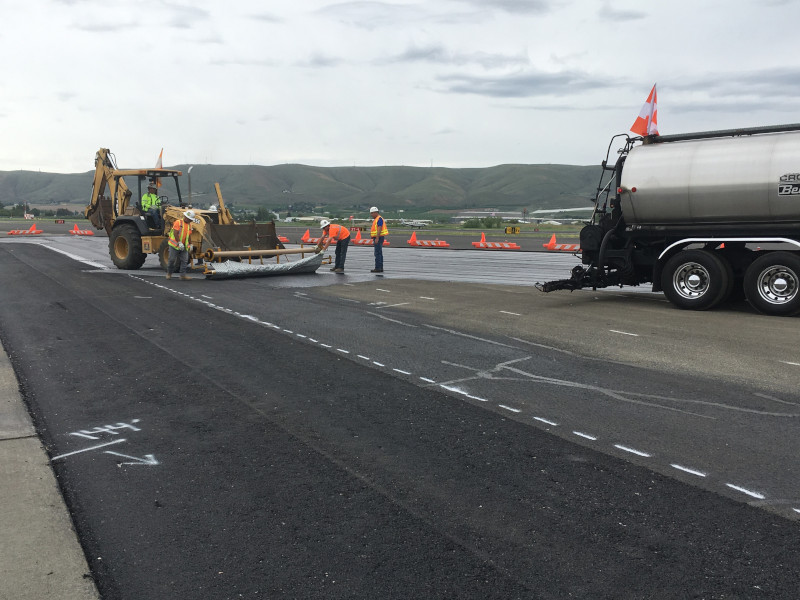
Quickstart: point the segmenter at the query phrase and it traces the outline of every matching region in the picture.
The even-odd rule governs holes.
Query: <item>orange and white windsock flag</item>
[[[636,120],[630,129],[634,133],[642,136],[653,135],[658,135],[657,120],[657,99],[656,86],[655,83],[652,89]]]
[[[155,168],[159,168],[157,169],[163,168],[162,157],[163,159],[163,148],[162,148],[157,160],[155,167]]]

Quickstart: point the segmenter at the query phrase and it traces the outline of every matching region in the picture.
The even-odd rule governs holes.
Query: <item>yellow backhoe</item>
[[[195,215],[194,231],[190,240],[193,247],[190,256],[193,262],[201,262],[207,251],[218,252],[247,252],[283,249],[276,232],[274,222],[263,224],[237,224],[226,207],[218,184],[214,184],[219,204],[210,210],[193,208],[181,198],[179,181],[182,171],[160,168],[118,169],[113,155],[107,148],[102,148],[96,153],[94,178],[90,201],[84,214],[97,229],[105,229],[109,237],[109,253],[112,261],[120,269],[139,269],[144,263],[148,254],[158,254],[161,266],[166,270],[168,252],[167,235],[175,220],[182,218],[184,212],[191,207]],[[142,191],[152,184],[156,185],[160,199],[163,227],[141,208]],[[126,182],[126,178],[137,185],[135,195]]]

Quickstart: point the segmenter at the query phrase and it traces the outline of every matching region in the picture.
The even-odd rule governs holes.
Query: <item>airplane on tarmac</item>
[[[433,223],[433,220],[410,220],[400,219],[400,225],[405,226],[409,226],[413,228],[423,228]]]

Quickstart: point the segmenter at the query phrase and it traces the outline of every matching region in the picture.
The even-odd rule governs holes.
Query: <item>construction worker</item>
[[[193,248],[189,243],[189,239],[193,229],[193,223],[195,218],[195,214],[192,210],[188,210],[183,213],[183,219],[179,219],[174,222],[169,234],[168,242],[169,250],[169,254],[166,279],[171,279],[177,262],[179,261],[179,272],[182,280],[189,280],[190,278],[187,273],[189,257],[189,253]]]
[[[373,241],[375,264],[375,268],[370,271],[373,273],[383,273],[383,258],[382,249],[385,237],[388,235],[388,229],[384,219],[380,216],[378,208],[374,206],[370,208],[370,214],[373,219],[371,230],[371,237]]]
[[[148,193],[142,195],[141,202],[141,208],[144,213],[152,218],[156,229],[163,230],[164,226],[164,222],[161,213],[161,201],[157,194],[157,187],[155,183],[150,183],[148,186]]]
[[[336,224],[332,224],[327,220],[323,219],[320,223],[323,234],[317,245],[317,251],[324,251],[334,241],[336,242],[334,267],[330,270],[338,274],[344,273],[344,267],[347,251],[350,241],[350,231],[346,227]]]

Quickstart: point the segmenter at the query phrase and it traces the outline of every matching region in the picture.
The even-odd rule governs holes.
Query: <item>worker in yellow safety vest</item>
[[[164,222],[161,213],[161,201],[156,193],[157,187],[155,183],[148,184],[148,193],[142,195],[141,202],[141,206],[142,212],[151,217],[156,229],[163,230],[164,226]]]
[[[334,241],[336,242],[334,266],[330,270],[338,274],[343,274],[347,250],[350,242],[350,232],[348,228],[337,224],[332,224],[327,220],[323,219],[320,223],[323,234],[317,245],[317,251],[325,250]]]
[[[373,219],[371,230],[371,237],[373,241],[375,264],[375,268],[370,272],[375,273],[383,273],[383,258],[382,249],[385,237],[389,234],[384,218],[380,216],[378,208],[374,206],[370,208],[370,214]]]
[[[187,275],[189,257],[189,253],[193,248],[189,242],[190,237],[193,230],[193,223],[195,218],[195,214],[192,210],[188,210],[183,213],[183,219],[179,219],[174,222],[169,234],[168,241],[168,250],[169,254],[166,279],[171,279],[177,262],[179,262],[179,272],[182,280],[187,280],[191,278]]]

